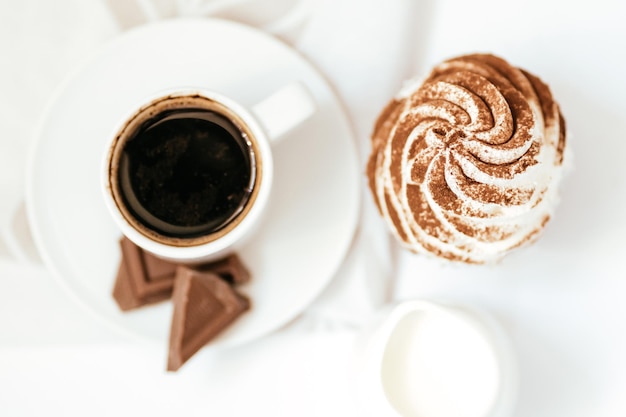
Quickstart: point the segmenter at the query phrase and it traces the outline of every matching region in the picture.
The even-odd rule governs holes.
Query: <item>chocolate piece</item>
[[[126,311],[165,300],[171,297],[176,272],[177,264],[157,257],[143,250],[124,236],[120,241],[122,256],[113,292],[113,296],[122,311]],[[213,272],[229,283],[235,285],[244,284],[250,280],[250,273],[235,253],[226,257],[209,263],[193,266],[193,268],[203,272]]]
[[[170,280],[173,289],[173,280],[176,270],[176,264],[172,262],[164,260],[144,251],[143,254],[143,258],[146,276],[145,276],[147,281],[152,282],[164,280]]]
[[[226,282],[214,273],[198,271],[179,265],[176,275],[172,299],[174,307],[170,333],[170,340],[167,371],[176,371],[201,348],[222,331],[250,307],[248,299],[238,293]]]
[[[176,269],[176,264],[160,259],[149,253],[144,251],[126,238],[122,238],[120,244],[122,251],[122,256],[113,292],[113,296],[121,310],[126,311],[165,300],[171,297]]]
[[[234,285],[239,285],[244,284],[250,281],[250,274],[247,268],[236,254],[231,254],[231,255],[213,262],[197,266],[196,269],[205,272],[212,272],[219,275],[221,278]]]

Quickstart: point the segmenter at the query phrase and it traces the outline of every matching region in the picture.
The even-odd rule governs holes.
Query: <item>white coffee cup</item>
[[[408,300],[387,306],[378,312],[367,328],[362,334],[355,357],[356,387],[357,402],[362,408],[360,415],[366,416],[415,417],[508,417],[512,415],[517,388],[517,370],[512,347],[500,325],[489,315],[474,308],[427,300]]]
[[[260,223],[268,203],[273,181],[273,162],[271,146],[284,137],[289,131],[309,118],[315,112],[315,103],[307,88],[299,81],[284,87],[250,109],[221,94],[203,88],[182,88],[165,91],[145,99],[132,109],[115,130],[104,154],[101,182],[105,202],[109,212],[123,234],[138,246],[162,258],[183,263],[193,263],[211,260],[235,249],[249,238]],[[191,228],[175,225],[171,226],[160,217],[144,207],[131,185],[137,176],[126,169],[128,156],[124,156],[126,148],[146,125],[155,124],[166,115],[178,112],[191,112],[197,110],[209,115],[207,120],[215,117],[231,135],[245,154],[250,165],[245,190],[241,192],[242,200],[219,226],[204,231],[200,225],[193,233],[185,232]],[[143,148],[135,145],[136,152],[141,152]]]

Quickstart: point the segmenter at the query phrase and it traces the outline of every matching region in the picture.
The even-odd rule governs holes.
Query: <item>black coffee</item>
[[[254,182],[250,148],[247,140],[240,130],[227,118],[213,111],[202,109],[179,109],[164,112],[144,123],[136,133],[126,144],[120,159],[118,180],[125,204],[136,219],[147,227],[165,236],[183,238],[192,238],[216,231],[227,225],[244,207],[250,196]]]

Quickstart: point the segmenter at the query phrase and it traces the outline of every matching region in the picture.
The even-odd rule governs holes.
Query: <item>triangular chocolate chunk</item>
[[[123,257],[129,270],[131,280],[134,290],[138,297],[144,297],[163,292],[171,292],[176,270],[176,264],[158,258],[145,251],[133,243],[128,238],[123,238],[120,242]]]
[[[176,264],[160,259],[143,250],[126,238],[122,238],[120,244],[122,251],[122,255],[113,292],[113,296],[122,311],[126,311],[168,299],[172,292],[176,268]]]
[[[238,317],[250,307],[248,299],[239,294],[226,282],[214,273],[197,271],[180,265],[177,270],[172,298],[174,308],[170,333],[170,341],[167,371],[176,371],[201,348],[233,322]]]

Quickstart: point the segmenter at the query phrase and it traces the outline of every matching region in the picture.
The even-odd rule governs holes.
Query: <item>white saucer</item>
[[[171,304],[167,303],[122,314],[110,296],[119,260],[118,240],[120,233],[106,211],[99,187],[100,160],[112,128],[134,103],[148,95],[170,87],[197,86],[212,89],[250,106],[290,82],[300,80],[309,87],[319,106],[318,112],[275,148],[275,184],[266,220],[258,234],[240,253],[253,275],[253,282],[241,290],[252,299],[253,309],[214,341],[213,345],[236,345],[255,339],[283,325],[302,311],[330,281],[345,255],[354,233],[358,216],[360,180],[352,133],[346,115],[325,80],[298,54],[277,40],[246,26],[225,21],[204,19],[164,21],[129,32],[111,42],[68,80],[50,105],[40,125],[38,140],[31,156],[27,184],[27,209],[35,240],[45,262],[78,300],[108,322],[133,334],[160,341],[167,340],[171,316]]]

